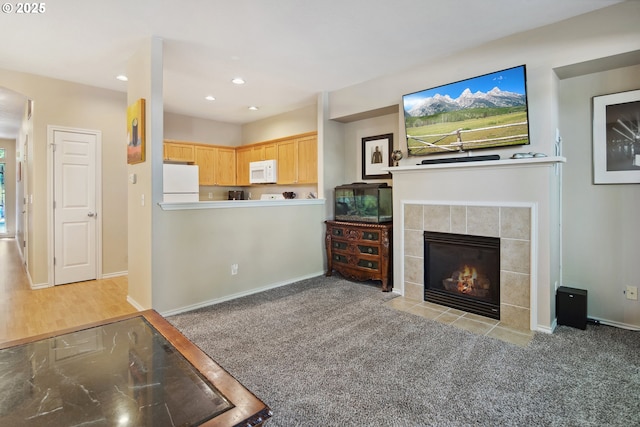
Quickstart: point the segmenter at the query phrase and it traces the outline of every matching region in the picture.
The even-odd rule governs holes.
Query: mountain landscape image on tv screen
[[[526,69],[523,65],[512,68],[425,90],[403,96],[404,113],[407,139],[408,155],[419,156],[444,153],[454,153],[473,150],[529,144],[528,117],[526,87]]]

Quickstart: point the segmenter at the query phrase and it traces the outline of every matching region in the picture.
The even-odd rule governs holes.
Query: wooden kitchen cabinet
[[[196,159],[196,163],[199,167],[199,184],[205,186],[232,186],[236,185],[236,155],[235,148],[211,147],[195,145]]]
[[[241,186],[250,185],[249,172],[249,164],[252,160],[251,161],[252,151],[252,147],[249,146],[245,147],[240,147],[236,149],[236,185]]]
[[[318,170],[317,167],[317,135],[297,139],[298,149],[298,153],[297,157],[298,165],[298,174],[297,183],[302,184],[313,183],[317,183]]]
[[[273,143],[265,144],[263,143],[251,145],[251,161],[255,161],[270,160],[277,158],[277,144]]]
[[[215,154],[215,168],[214,166],[215,185],[224,186],[232,186],[236,185],[236,148],[227,148],[217,147]]]
[[[271,143],[267,144],[263,145],[264,150],[264,154],[262,159],[260,160],[272,160],[277,159],[277,143]]]
[[[193,144],[184,143],[176,142],[164,142],[163,147],[163,157],[164,161],[178,162],[193,163],[195,162],[195,148]]]
[[[315,134],[302,137],[293,138],[278,142],[278,175],[277,184],[300,184],[317,183],[317,137]]]
[[[297,160],[298,152],[298,146],[295,139],[287,140],[278,142],[277,163],[277,184],[297,184],[297,168],[298,164]]]
[[[195,146],[195,163],[199,168],[198,172],[199,174],[199,184],[205,186],[215,185],[215,153],[216,149],[215,147]]]
[[[326,227],[325,243],[328,263],[327,276],[332,276],[333,269],[348,278],[362,281],[367,280],[380,280],[382,284],[382,291],[391,291],[393,283],[392,230],[393,226],[391,222],[385,223],[367,223],[343,221],[325,221]]]

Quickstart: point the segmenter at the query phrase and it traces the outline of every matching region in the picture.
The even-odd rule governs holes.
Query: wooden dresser
[[[382,284],[382,290],[388,293],[392,288],[393,275],[392,240],[392,222],[378,224],[358,222],[336,221],[325,221],[326,227],[326,235],[325,240],[328,264],[327,276],[331,275],[334,270],[348,278],[358,280],[380,280]]]

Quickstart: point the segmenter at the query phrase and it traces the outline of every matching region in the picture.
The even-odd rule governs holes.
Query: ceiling
[[[0,32],[5,42],[0,45],[0,68],[24,72],[125,92],[127,84],[114,79],[126,70],[127,60],[154,35],[164,40],[164,103],[166,111],[235,124],[247,123],[315,103],[318,92],[332,91],[395,72],[496,39],[549,24],[618,3],[623,0],[391,0],[108,0],[58,0],[44,3],[45,13],[34,15],[2,14]],[[15,114],[5,92],[0,98],[0,138],[16,138]],[[233,85],[231,79],[239,76],[247,80],[244,85]],[[205,95],[213,95],[216,101],[205,101]],[[250,105],[259,107],[257,111],[247,110]],[[20,98],[20,117],[24,98]]]

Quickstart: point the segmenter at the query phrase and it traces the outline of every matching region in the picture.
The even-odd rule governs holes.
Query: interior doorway
[[[101,196],[100,151],[100,132],[87,130],[50,127],[52,182],[53,210],[52,214],[53,246],[53,283],[57,285],[101,278],[101,226],[100,203]]]

